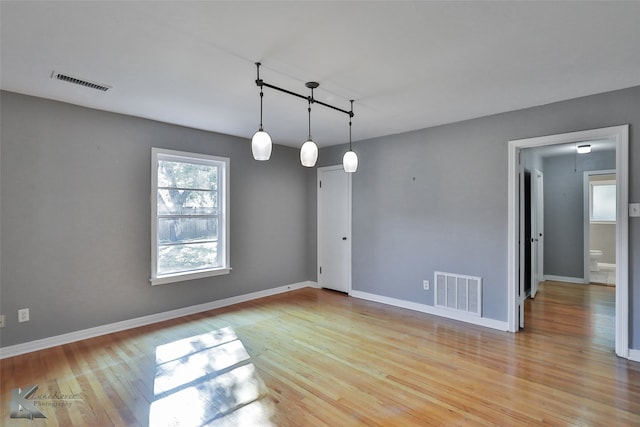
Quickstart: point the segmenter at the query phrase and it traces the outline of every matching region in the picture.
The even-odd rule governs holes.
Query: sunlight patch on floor
[[[232,329],[227,327],[213,332],[175,341],[156,348],[156,370],[154,384],[154,393],[156,400],[150,405],[149,418],[149,426],[193,427],[204,426],[249,425],[272,426],[273,408],[267,398],[267,390],[243,344]]]

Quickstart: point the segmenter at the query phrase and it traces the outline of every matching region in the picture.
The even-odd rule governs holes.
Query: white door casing
[[[519,203],[520,189],[518,176],[519,166],[518,160],[521,149],[532,147],[608,139],[615,141],[616,153],[616,175],[617,179],[616,196],[616,262],[615,317],[615,352],[620,357],[629,358],[629,299],[628,276],[628,183],[629,174],[628,155],[629,124],[604,128],[509,141],[508,146],[508,296],[508,327],[510,332],[518,332],[518,318],[519,254],[518,245]]]
[[[317,231],[318,283],[320,287],[348,293],[351,291],[351,174],[344,172],[342,165],[317,168]]]

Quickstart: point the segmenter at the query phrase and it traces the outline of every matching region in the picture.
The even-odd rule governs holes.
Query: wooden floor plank
[[[525,310],[526,328],[515,335],[349,297],[335,292],[308,288],[2,360],[0,364],[0,425],[22,426],[25,420],[10,418],[11,390],[37,384],[40,408],[47,418],[29,422],[34,426],[179,426],[212,425],[315,426],[542,425],[640,425],[640,364],[614,356],[614,287],[545,282],[534,300],[527,300]],[[158,389],[161,380],[170,388]]]

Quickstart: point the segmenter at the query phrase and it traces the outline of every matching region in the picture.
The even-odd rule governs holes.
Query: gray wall
[[[544,246],[544,274],[574,278],[584,278],[584,200],[583,196],[584,180],[584,171],[615,169],[615,151],[601,151],[579,155],[569,154],[544,158],[544,231],[545,235]]]
[[[522,150],[521,158],[524,165],[525,170],[533,171],[534,168],[544,173],[544,167],[543,158],[536,148],[528,148]]]
[[[483,316],[503,321],[507,321],[507,217],[508,141],[518,139],[626,124],[631,124],[630,145],[630,202],[640,202],[640,142],[633,131],[640,126],[640,87],[626,89],[477,119],[358,142],[353,146],[360,159],[359,171],[353,175],[353,289],[420,303],[433,304],[433,292],[422,290],[422,279],[432,279],[434,270],[439,270],[481,276],[484,280]],[[631,301],[630,327],[632,348],[640,348],[640,329],[632,326],[640,324],[640,218],[631,218],[629,224],[630,295]],[[346,145],[320,150],[320,165],[340,164]],[[354,133],[357,137],[357,116],[354,120]]]
[[[2,92],[1,130],[2,256],[2,312],[7,314],[8,327],[2,330],[3,346],[309,279],[316,279],[315,172],[299,166],[298,150],[275,146],[272,161],[260,164],[251,159],[249,141]],[[484,280],[484,317],[507,320],[507,149],[509,140],[631,123],[630,150],[630,202],[640,202],[640,143],[633,132],[640,124],[640,87],[608,93],[355,143],[361,164],[353,179],[353,289],[432,305],[433,292],[422,290],[421,279],[432,279],[434,269],[483,276]],[[228,276],[154,287],[149,286],[149,183],[151,146],[189,150],[232,157],[232,273]],[[640,219],[629,219],[630,307],[631,348],[640,348],[640,308]],[[320,150],[319,166],[340,164],[345,145]],[[15,309],[30,306],[33,321],[16,326]],[[113,206],[127,204],[125,211]],[[357,138],[357,116],[353,132]]]
[[[307,253],[309,205],[308,183],[316,174],[299,165],[298,150],[275,145],[271,162],[253,161],[248,140],[99,111],[7,92],[1,92],[1,186],[2,198],[1,229],[1,313],[7,314],[7,326],[1,332],[2,347],[193,305],[308,280],[309,258]],[[233,270],[229,275],[151,287],[150,282],[150,162],[152,146],[231,157],[231,262]],[[31,321],[17,325],[17,309],[30,307]]]

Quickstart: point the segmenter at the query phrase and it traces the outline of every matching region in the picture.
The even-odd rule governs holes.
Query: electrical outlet
[[[25,309],[19,309],[18,312],[18,321],[19,323],[23,322],[27,322],[30,320],[29,309],[27,308],[23,308]]]
[[[629,206],[629,216],[632,217],[640,217],[640,203],[630,203]]]
[[[423,286],[424,290],[429,290],[429,281],[427,280],[423,280]]]
[[[5,315],[0,315],[0,328],[4,328],[5,326]]]

